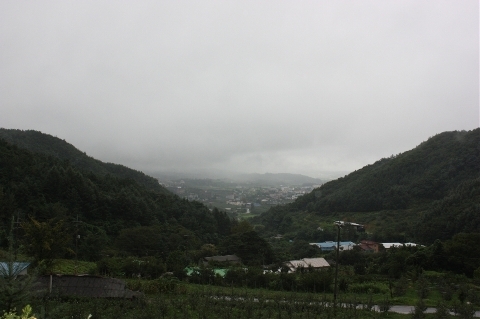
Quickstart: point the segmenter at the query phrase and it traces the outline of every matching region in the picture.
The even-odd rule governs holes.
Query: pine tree
[[[30,275],[19,275],[19,272],[23,270],[29,263],[20,263],[15,260],[14,247],[14,236],[13,232],[14,228],[14,218],[12,218],[10,233],[8,237],[8,242],[9,246],[5,261],[0,264],[0,308],[8,312],[13,309],[25,305],[32,291],[34,276]]]

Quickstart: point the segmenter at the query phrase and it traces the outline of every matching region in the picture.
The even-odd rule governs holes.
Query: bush
[[[378,283],[362,283],[358,284],[351,284],[348,289],[349,292],[361,294],[366,294],[370,293],[377,294],[384,294],[389,292],[389,291],[388,287],[384,284]]]
[[[113,277],[123,276],[124,274],[122,271],[123,262],[121,258],[113,257],[109,258],[104,258],[101,260],[97,262],[97,269],[100,275],[107,275]]]
[[[26,305],[23,309],[21,315],[18,315],[14,312],[12,312],[4,313],[2,317],[0,317],[2,319],[36,319],[32,314],[32,309],[30,305]]]
[[[411,313],[411,318],[414,319],[421,319],[425,318],[425,311],[427,308],[422,298],[420,298],[415,305],[414,309]]]
[[[160,259],[153,257],[149,257],[137,258],[129,257],[124,260],[122,266],[122,272],[128,277],[135,277],[150,278],[152,279],[157,278],[161,275],[166,272],[166,267],[164,263]]]
[[[315,272],[310,272],[302,274],[299,280],[300,284],[300,288],[304,291],[313,292],[323,292],[330,291],[330,287],[332,284],[332,277],[329,272],[325,272],[319,271],[320,272],[313,271]]]
[[[177,292],[179,287],[179,283],[178,279],[174,278],[160,278],[153,280],[141,280],[131,281],[127,282],[127,288],[133,290],[142,292],[146,294],[167,293]]]
[[[415,288],[418,296],[420,299],[424,299],[428,297],[429,291],[429,283],[425,276],[420,276],[415,284]]]

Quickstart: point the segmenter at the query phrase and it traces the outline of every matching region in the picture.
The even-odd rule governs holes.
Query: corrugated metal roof
[[[296,268],[303,267],[308,267],[308,265],[302,260],[291,260],[293,261],[289,261],[289,262],[292,266]]]
[[[328,267],[330,266],[328,262],[323,258],[303,258],[304,262],[308,265],[310,265],[315,268]]]
[[[291,270],[292,271],[294,271],[299,268],[310,268],[308,267],[318,268],[329,267],[330,265],[324,258],[318,257],[320,258],[305,258],[301,260],[294,260],[287,262],[287,264]]]
[[[11,276],[15,276],[19,274],[30,266],[30,262],[0,262],[0,274],[4,277]]]

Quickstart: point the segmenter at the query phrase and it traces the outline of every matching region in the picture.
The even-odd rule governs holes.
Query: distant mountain
[[[299,174],[279,173],[274,174],[274,173],[257,174],[240,174],[233,177],[232,176],[232,180],[255,184],[258,185],[316,185],[322,185],[325,181],[318,179]]]
[[[299,198],[294,202],[283,207],[273,208],[256,221],[265,225],[265,229],[274,233],[294,231],[297,219],[304,219],[308,216],[323,218],[344,218],[370,224],[372,228],[382,232],[387,236],[396,235],[431,243],[435,239],[446,239],[460,232],[480,232],[480,165],[480,128],[470,131],[444,132],[431,138],[409,151],[388,158],[384,158],[344,177],[324,184],[310,193]]]
[[[155,177],[161,181],[169,181],[185,179],[209,179],[222,180],[231,178],[233,176],[238,174],[238,173],[230,171],[214,169],[186,169],[179,171],[180,170],[157,171],[149,171],[148,174]]]
[[[299,174],[281,173],[267,173],[263,174],[255,173],[249,173],[251,174],[219,170],[206,170],[204,169],[193,172],[161,172],[151,173],[151,175],[156,177],[161,181],[171,181],[185,179],[198,179],[221,180],[227,182],[251,184],[257,186],[278,186],[282,185],[295,186],[309,186],[320,185],[331,179],[327,178],[323,179],[315,178]]]
[[[30,130],[23,131],[23,130],[0,128],[0,137],[10,143],[34,153],[38,153],[43,154],[57,158],[61,160],[65,160],[75,167],[86,172],[91,172],[98,175],[104,176],[108,174],[121,178],[130,178],[142,185],[148,188],[159,192],[168,193],[169,191],[160,185],[155,178],[148,176],[143,173],[118,164],[106,163],[91,157],[82,152],[64,140],[38,131]]]

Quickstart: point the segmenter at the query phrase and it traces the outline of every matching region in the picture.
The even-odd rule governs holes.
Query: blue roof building
[[[322,251],[334,251],[336,250],[337,242],[333,241],[325,241],[327,242],[315,243],[311,243],[311,245],[315,245],[319,247]],[[352,250],[355,245],[353,242],[349,241],[341,241],[340,244],[340,250]]]

